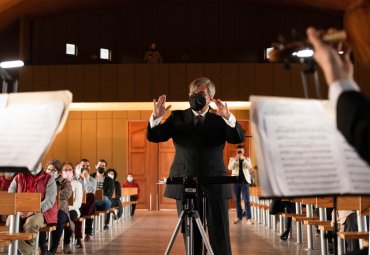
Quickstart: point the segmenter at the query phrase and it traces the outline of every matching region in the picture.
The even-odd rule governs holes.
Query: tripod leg
[[[179,230],[181,226],[181,224],[183,220],[184,211],[182,211],[179,217],[179,219],[177,223],[174,231],[171,238],[166,250],[165,255],[168,255],[170,252],[175,241]]]
[[[199,231],[202,237],[204,243],[206,247],[206,248],[210,255],[214,255],[213,251],[210,244],[205,232],[203,228],[203,226],[199,216],[199,213],[196,211],[194,211],[193,216],[197,225]]]

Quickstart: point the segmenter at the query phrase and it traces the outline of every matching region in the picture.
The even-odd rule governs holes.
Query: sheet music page
[[[266,188],[266,195],[286,196],[324,194],[336,194],[345,193],[350,190],[350,180],[344,176],[345,166],[338,142],[338,131],[326,114],[319,100],[285,99],[251,97],[252,111],[253,137],[258,136],[259,144],[256,152],[259,168],[262,160],[262,172],[267,175],[263,178],[268,178],[271,186]],[[262,185],[262,190],[265,190],[266,181]],[[358,168],[365,172],[364,168]],[[351,164],[349,160],[347,166]]]
[[[12,103],[0,111],[0,166],[27,167],[29,170],[34,168],[46,151],[55,137],[57,129],[61,127],[61,122],[65,117],[69,104],[63,100],[61,92],[49,92],[48,94],[41,92],[40,94],[32,93],[33,98],[18,103],[19,98],[25,99],[27,95],[31,93],[26,93],[12,94]],[[52,100],[49,98],[43,102],[42,98],[47,95],[50,96],[56,95],[61,98]],[[64,92],[65,98],[71,99],[71,92]],[[40,99],[36,96],[41,95]]]

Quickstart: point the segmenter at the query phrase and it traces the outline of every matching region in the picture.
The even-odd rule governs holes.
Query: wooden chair
[[[9,254],[14,254],[14,255],[18,253],[18,240],[31,240],[37,237],[37,233],[20,233],[18,228],[20,220],[20,213],[25,212],[40,212],[41,210],[40,206],[41,202],[41,193],[14,193],[0,192],[0,204],[3,206],[0,206],[0,215],[9,215],[10,221],[9,231],[1,232],[0,235],[0,240],[7,242],[9,242]]]

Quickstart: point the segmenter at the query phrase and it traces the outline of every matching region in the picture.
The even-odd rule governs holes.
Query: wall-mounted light
[[[66,43],[66,54],[68,55],[72,55],[77,56],[78,54],[78,47],[74,44],[70,43]]]
[[[9,91],[8,87],[10,82],[12,84],[12,88],[11,92],[15,92],[14,93],[18,91],[18,80],[12,77],[6,69],[11,68],[16,68],[24,66],[24,62],[20,60],[15,60],[11,61],[5,61],[0,63],[0,76],[3,82],[2,87],[2,93],[8,93]]]
[[[111,50],[103,48],[100,48],[100,59],[111,60]]]
[[[24,66],[24,62],[20,60],[15,60],[11,61],[5,61],[0,63],[0,67],[3,68],[13,68],[20,67]]]

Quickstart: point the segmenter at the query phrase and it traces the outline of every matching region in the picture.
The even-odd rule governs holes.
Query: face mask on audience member
[[[108,177],[111,177],[109,178],[114,179],[114,173],[108,173]]]
[[[4,178],[10,178],[14,176],[15,174],[15,172],[5,172],[4,176],[6,177]]]
[[[53,179],[57,179],[59,176],[59,175],[58,171],[54,171],[50,174],[55,178]]]
[[[41,172],[42,168],[41,164],[40,163],[35,167],[36,168],[30,171],[30,172],[32,175],[36,175]]]
[[[103,174],[105,170],[103,167],[100,167],[96,170],[101,174]]]
[[[63,178],[68,180],[71,181],[73,177],[73,173],[70,171],[62,171],[62,176]]]
[[[133,181],[133,177],[131,176],[127,176],[127,180],[128,182],[132,182]]]
[[[189,97],[189,103],[192,110],[197,111],[201,110],[206,104],[206,99],[202,94],[198,93],[195,93],[190,96]]]
[[[81,174],[81,168],[80,167],[76,167],[75,172],[75,176],[80,176]]]

